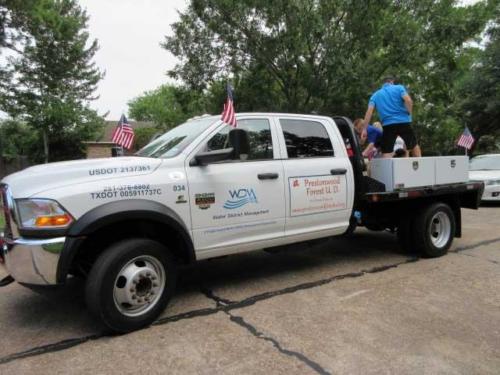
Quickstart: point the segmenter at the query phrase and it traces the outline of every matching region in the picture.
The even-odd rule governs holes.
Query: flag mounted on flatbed
[[[119,122],[113,134],[112,138],[112,142],[126,149],[131,149],[135,138],[134,130],[128,122],[127,118],[122,114]]]
[[[227,97],[222,114],[221,118],[222,122],[223,122],[233,127],[236,127],[237,125],[235,114],[233,95],[233,91],[232,87],[228,83],[227,88]]]
[[[468,150],[470,150],[474,144],[475,140],[468,128],[466,126],[462,134],[458,140],[457,145],[465,148]]]

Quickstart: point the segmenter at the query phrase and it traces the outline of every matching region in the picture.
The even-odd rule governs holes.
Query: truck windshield
[[[135,154],[139,156],[155,158],[170,158],[176,156],[194,140],[199,135],[218,119],[215,117],[208,117],[188,121],[170,130],[144,147]]]
[[[479,156],[471,159],[469,167],[470,170],[500,170],[500,155],[486,155],[484,156]]]

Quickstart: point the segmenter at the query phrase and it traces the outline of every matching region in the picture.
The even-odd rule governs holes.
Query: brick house
[[[86,146],[86,156],[88,159],[95,158],[103,158],[112,156],[112,149],[116,146],[112,141],[112,136],[115,129],[118,123],[118,120],[114,121],[105,121],[105,125],[103,134],[101,138],[96,140],[97,141],[83,142]],[[129,121],[129,123],[134,129],[145,128],[154,126],[152,122]],[[137,150],[132,149],[128,151],[126,149],[125,154],[128,155],[132,154]]]

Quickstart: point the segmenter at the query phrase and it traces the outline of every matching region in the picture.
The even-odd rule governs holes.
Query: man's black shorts
[[[417,145],[417,141],[414,133],[410,123],[400,123],[398,124],[392,124],[383,126],[383,133],[381,141],[380,140],[382,153],[392,153],[396,139],[399,136],[404,140],[407,150],[411,150]]]

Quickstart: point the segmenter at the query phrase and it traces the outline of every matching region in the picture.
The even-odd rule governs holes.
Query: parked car
[[[488,154],[477,156],[471,159],[469,169],[469,179],[475,181],[483,181],[485,186],[484,192],[482,196],[482,201],[500,201],[500,154]]]

